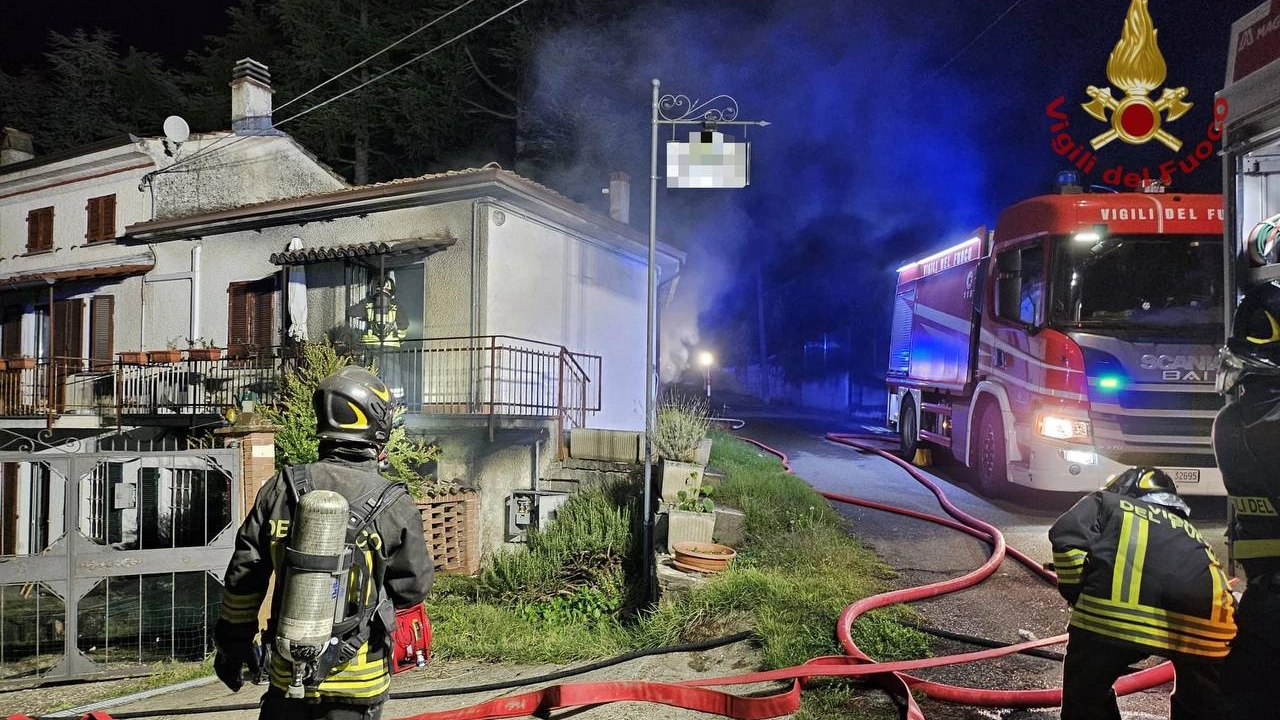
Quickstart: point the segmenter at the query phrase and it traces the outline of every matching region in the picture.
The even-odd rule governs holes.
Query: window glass
[[[996,311],[998,316],[1005,319],[1030,325],[1039,324],[1044,292],[1044,253],[1041,244],[1007,251],[997,257]]]

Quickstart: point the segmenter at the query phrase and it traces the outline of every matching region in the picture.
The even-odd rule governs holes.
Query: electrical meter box
[[[567,493],[529,490],[515,490],[507,499],[507,519],[506,542],[526,542],[528,530],[535,528],[544,528],[554,517],[556,512],[569,496]]]

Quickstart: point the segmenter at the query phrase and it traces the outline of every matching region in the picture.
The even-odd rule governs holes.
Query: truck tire
[[[1007,452],[1003,422],[999,406],[996,402],[985,402],[979,417],[978,432],[974,437],[973,458],[972,464],[978,488],[984,496],[994,497],[1007,489],[1008,476],[1007,463]]]
[[[918,421],[913,398],[908,394],[902,400],[897,423],[898,427],[900,444],[899,456],[908,462],[912,462],[919,446]]]

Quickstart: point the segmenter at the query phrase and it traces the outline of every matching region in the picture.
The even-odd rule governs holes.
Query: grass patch
[[[568,663],[602,658],[636,649],[703,640],[747,629],[757,634],[766,669],[792,666],[819,655],[842,654],[834,630],[838,616],[850,602],[888,589],[896,573],[848,532],[842,517],[805,482],[785,472],[777,459],[725,433],[715,432],[711,463],[726,474],[714,490],[719,502],[740,508],[746,514],[748,541],[730,570],[711,578],[695,591],[640,614],[626,611],[633,570],[626,559],[635,556],[638,514],[633,511],[638,489],[627,486],[581,493],[567,502],[547,532],[533,534],[526,549],[494,555],[479,578],[441,578],[427,605],[435,627],[433,650],[438,656],[514,662]],[[896,606],[866,614],[854,625],[854,641],[874,659],[892,660],[922,657],[929,653],[929,637],[898,622],[916,618],[911,608]],[[800,718],[866,718],[896,717],[892,703],[867,700],[851,683],[829,682],[806,691]]]
[[[89,697],[82,697],[74,701],[57,701],[34,707],[24,707],[23,711],[33,715],[41,715],[56,712],[83,705],[108,700],[213,675],[213,657],[211,655],[202,662],[162,662],[152,665],[148,675],[127,681],[123,681]]]

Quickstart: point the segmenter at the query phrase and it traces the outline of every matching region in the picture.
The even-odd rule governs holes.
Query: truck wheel
[[[998,403],[988,401],[983,407],[978,424],[978,432],[974,440],[974,466],[978,489],[986,496],[994,496],[1005,490],[1007,483],[1007,468],[1006,447],[1003,424]]]
[[[917,417],[912,396],[906,395],[902,401],[898,418],[898,425],[900,444],[899,456],[908,462],[912,462],[919,446],[919,441],[917,423]]]

